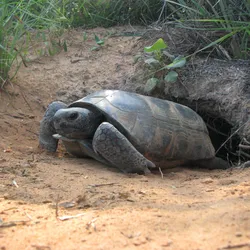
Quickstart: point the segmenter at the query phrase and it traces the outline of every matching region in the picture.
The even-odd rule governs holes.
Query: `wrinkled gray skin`
[[[55,127],[54,128],[53,118],[56,112],[61,109],[66,108],[67,106],[65,103],[61,102],[57,101],[59,102],[54,102],[49,105],[41,122],[39,137],[39,143],[41,147],[51,152],[55,152],[57,148],[58,142],[59,141],[52,136],[57,133]]]
[[[148,160],[139,152],[135,148],[124,135],[111,124],[105,121],[104,115],[97,111],[93,111],[83,108],[67,108],[67,105],[61,102],[54,102],[49,105],[40,125],[40,131],[39,142],[41,147],[51,152],[55,152],[57,148],[58,140],[62,140],[68,152],[76,156],[93,158],[103,163],[117,168],[126,173],[134,173],[145,174],[150,173],[149,168],[155,168],[155,164]]]

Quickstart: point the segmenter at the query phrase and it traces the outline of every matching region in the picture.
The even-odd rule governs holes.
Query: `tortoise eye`
[[[70,114],[68,118],[71,120],[76,120],[78,117],[78,113],[77,112],[74,112],[70,113]]]

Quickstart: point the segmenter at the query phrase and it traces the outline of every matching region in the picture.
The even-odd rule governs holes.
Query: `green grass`
[[[0,3],[0,87],[3,88],[5,83],[13,77],[19,68],[21,60],[20,61],[28,47],[29,40],[35,32],[39,31],[55,29],[61,26],[62,22],[66,22],[66,18],[62,14],[56,3],[56,0],[48,1],[42,0],[38,1],[34,0],[22,0],[18,1],[10,0],[2,0]],[[10,77],[10,69],[12,69],[12,74]]]
[[[232,58],[238,58],[245,59],[250,58],[250,0],[143,0],[39,0],[2,0],[0,3],[0,88],[16,73],[29,47],[29,41],[32,37],[39,38],[39,33],[43,38],[44,44],[48,43],[46,36],[52,31],[56,31],[62,27],[82,27],[86,28],[100,26],[104,27],[127,24],[145,24],[174,22],[177,26],[187,30],[194,31],[203,43],[203,47],[195,52],[196,53],[204,51],[213,48],[222,48]],[[48,54],[52,55],[57,51],[48,47]],[[65,41],[62,46],[67,49]],[[13,73],[10,77],[10,68]],[[204,38],[204,32],[208,35]]]
[[[200,52],[214,46],[221,45],[227,50],[232,58],[239,58],[246,59],[250,57],[250,1],[248,0],[196,0],[180,0],[174,1],[170,0],[166,0],[167,6],[171,11],[171,16],[178,24],[178,26],[184,29],[195,30],[199,32],[203,35],[205,31],[210,33],[212,37],[208,37],[209,43],[203,45],[205,46],[197,52]],[[202,36],[200,40],[204,40]]]
[[[72,26],[77,27],[79,26],[84,27],[94,27],[98,26],[107,27],[115,25],[128,24],[148,24],[157,19],[160,13],[162,5],[162,1],[160,0],[99,0],[74,0],[72,1],[63,1],[63,9],[65,14],[71,21]]]

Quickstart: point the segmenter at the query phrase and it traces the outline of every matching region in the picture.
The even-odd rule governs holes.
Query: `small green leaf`
[[[53,56],[54,54],[53,50],[49,47],[48,50],[50,56]]]
[[[64,39],[63,45],[64,51],[67,52],[67,45],[65,40]]]
[[[153,45],[148,47],[144,47],[144,51],[149,53],[150,52],[159,51],[159,50],[167,48],[167,45],[162,38],[159,38]]]
[[[99,38],[96,34],[95,36],[95,40],[98,45],[103,45],[104,44],[104,40],[99,39]]]
[[[94,51],[96,51],[100,50],[100,47],[94,46],[89,50]]]
[[[158,83],[159,83],[159,80],[156,78],[150,78],[146,83],[145,88],[144,86],[144,91],[149,94],[153,92],[152,91],[156,88]]]
[[[178,73],[174,71],[172,71],[168,72],[169,73],[165,76],[164,80],[167,82],[172,83],[176,82],[178,77]]]
[[[179,56],[175,58],[173,62],[173,63],[170,64],[165,67],[168,69],[180,68],[183,67],[186,63],[186,58],[182,56]]]
[[[86,41],[88,37],[87,38],[87,33],[85,31],[83,34],[83,41],[85,42]]]
[[[160,64],[161,63],[157,60],[153,58],[148,58],[150,59],[146,59],[145,62],[147,64],[151,66],[156,66]]]

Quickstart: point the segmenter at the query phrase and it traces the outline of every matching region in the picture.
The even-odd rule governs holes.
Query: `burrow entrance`
[[[245,161],[247,160],[244,156],[240,151],[239,149],[239,145],[241,140],[240,136],[237,134],[233,135],[235,131],[235,128],[224,119],[219,117],[217,115],[199,110],[198,113],[201,116],[205,122],[207,126],[211,140],[215,148],[216,153],[216,157],[217,156],[226,160],[230,162],[235,163]]]

